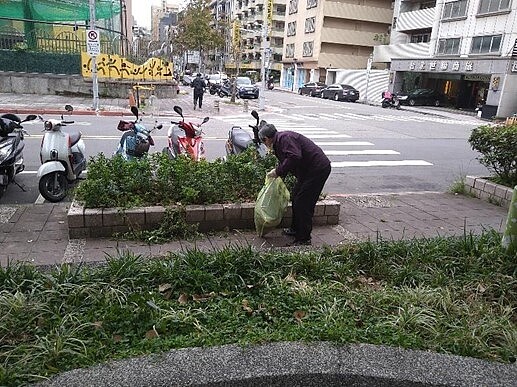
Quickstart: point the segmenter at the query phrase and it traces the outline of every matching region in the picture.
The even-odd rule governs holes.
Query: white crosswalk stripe
[[[352,136],[312,124],[313,120],[332,120],[347,121],[358,120],[363,121],[367,120],[374,121],[414,121],[416,117],[402,117],[387,115],[374,115],[368,116],[351,113],[315,114],[307,114],[291,116],[276,113],[271,117],[267,116],[266,121],[273,123],[279,131],[294,130],[314,140],[316,144],[322,148],[324,152],[331,160],[332,168],[337,169],[357,167],[399,167],[422,166],[432,166],[433,164],[424,160],[390,159],[401,155],[398,151],[390,149],[374,149],[375,144],[367,141],[341,141]],[[233,117],[220,117],[224,121],[230,121],[235,125],[246,127],[250,121],[248,115]],[[371,160],[352,160],[356,157],[367,157]],[[391,158],[381,160],[376,158]],[[242,123],[236,121],[242,119]]]

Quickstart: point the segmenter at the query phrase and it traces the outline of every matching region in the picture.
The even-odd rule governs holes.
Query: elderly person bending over
[[[259,131],[259,138],[268,148],[272,149],[279,162],[278,166],[266,175],[275,178],[279,176],[283,178],[289,173],[293,174],[297,180],[292,193],[292,210],[293,214],[291,228],[282,230],[284,234],[295,237],[293,245],[311,245],[312,219],[316,204],[331,170],[331,163],[320,147],[303,135],[292,131],[286,131],[278,132],[273,124],[264,124]]]

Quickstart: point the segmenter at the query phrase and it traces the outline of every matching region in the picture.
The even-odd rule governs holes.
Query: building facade
[[[388,36],[393,14],[392,0],[288,0],[285,26],[284,45],[281,82],[282,86],[296,90],[304,83],[311,81],[325,81],[328,69],[365,69],[374,47],[382,42]]]
[[[517,0],[452,0],[421,1],[395,0],[390,45],[375,47],[373,61],[386,64],[390,69],[390,90],[395,91],[410,91],[417,88],[431,88],[444,94],[447,103],[458,108],[471,110],[481,108],[483,117],[508,116],[517,112]]]
[[[279,74],[282,67],[282,54],[284,43],[285,15],[286,11],[286,0],[234,0],[232,11],[232,25],[231,42],[228,49],[228,59],[226,63],[226,68],[237,73],[251,73],[260,74],[262,66],[262,55],[265,55],[264,62],[267,71]],[[262,30],[265,17],[267,20],[267,31]],[[263,44],[264,36],[267,37]]]

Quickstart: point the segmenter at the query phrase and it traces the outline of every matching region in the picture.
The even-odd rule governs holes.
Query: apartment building
[[[460,109],[474,109],[481,106],[483,117],[508,116],[517,112],[517,0],[439,0],[433,1],[396,0],[394,6],[394,14],[390,39],[391,44],[375,47],[373,61],[386,64],[390,69],[390,90],[395,91],[410,91],[417,88],[431,88],[445,94],[447,103]]]
[[[162,0],[161,5],[157,6],[151,6],[151,40],[158,42],[163,42],[167,41],[169,30],[172,26],[176,26],[178,22],[178,14],[180,10],[179,2],[173,4],[169,4],[166,0]]]
[[[259,76],[262,65],[262,54],[264,50],[266,71],[279,74],[282,68],[282,55],[284,43],[285,16],[286,10],[286,0],[233,0],[232,19],[235,24],[237,32],[234,27],[232,39],[233,43],[229,49],[229,56],[225,64],[225,68],[242,73],[247,71],[255,72]],[[263,46],[263,41],[264,4],[268,4],[271,10],[266,17],[268,25],[266,34],[267,38]]]
[[[281,82],[282,86],[295,90],[305,82],[314,81],[325,81],[328,69],[365,69],[374,47],[382,42],[383,38],[388,36],[393,14],[392,0],[288,0],[287,11],[285,18],[284,50],[283,52]]]

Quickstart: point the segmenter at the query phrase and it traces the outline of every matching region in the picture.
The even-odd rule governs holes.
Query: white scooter
[[[40,156],[42,164],[38,170],[37,175],[39,179],[39,192],[45,199],[51,202],[58,202],[62,200],[66,197],[69,184],[77,180],[79,176],[86,168],[85,145],[82,139],[80,131],[63,131],[62,128],[68,124],[74,123],[74,121],[65,121],[61,115],[61,120],[50,119],[44,122],[44,137],[41,145]],[[73,110],[72,106],[68,105],[64,107],[69,113]]]

